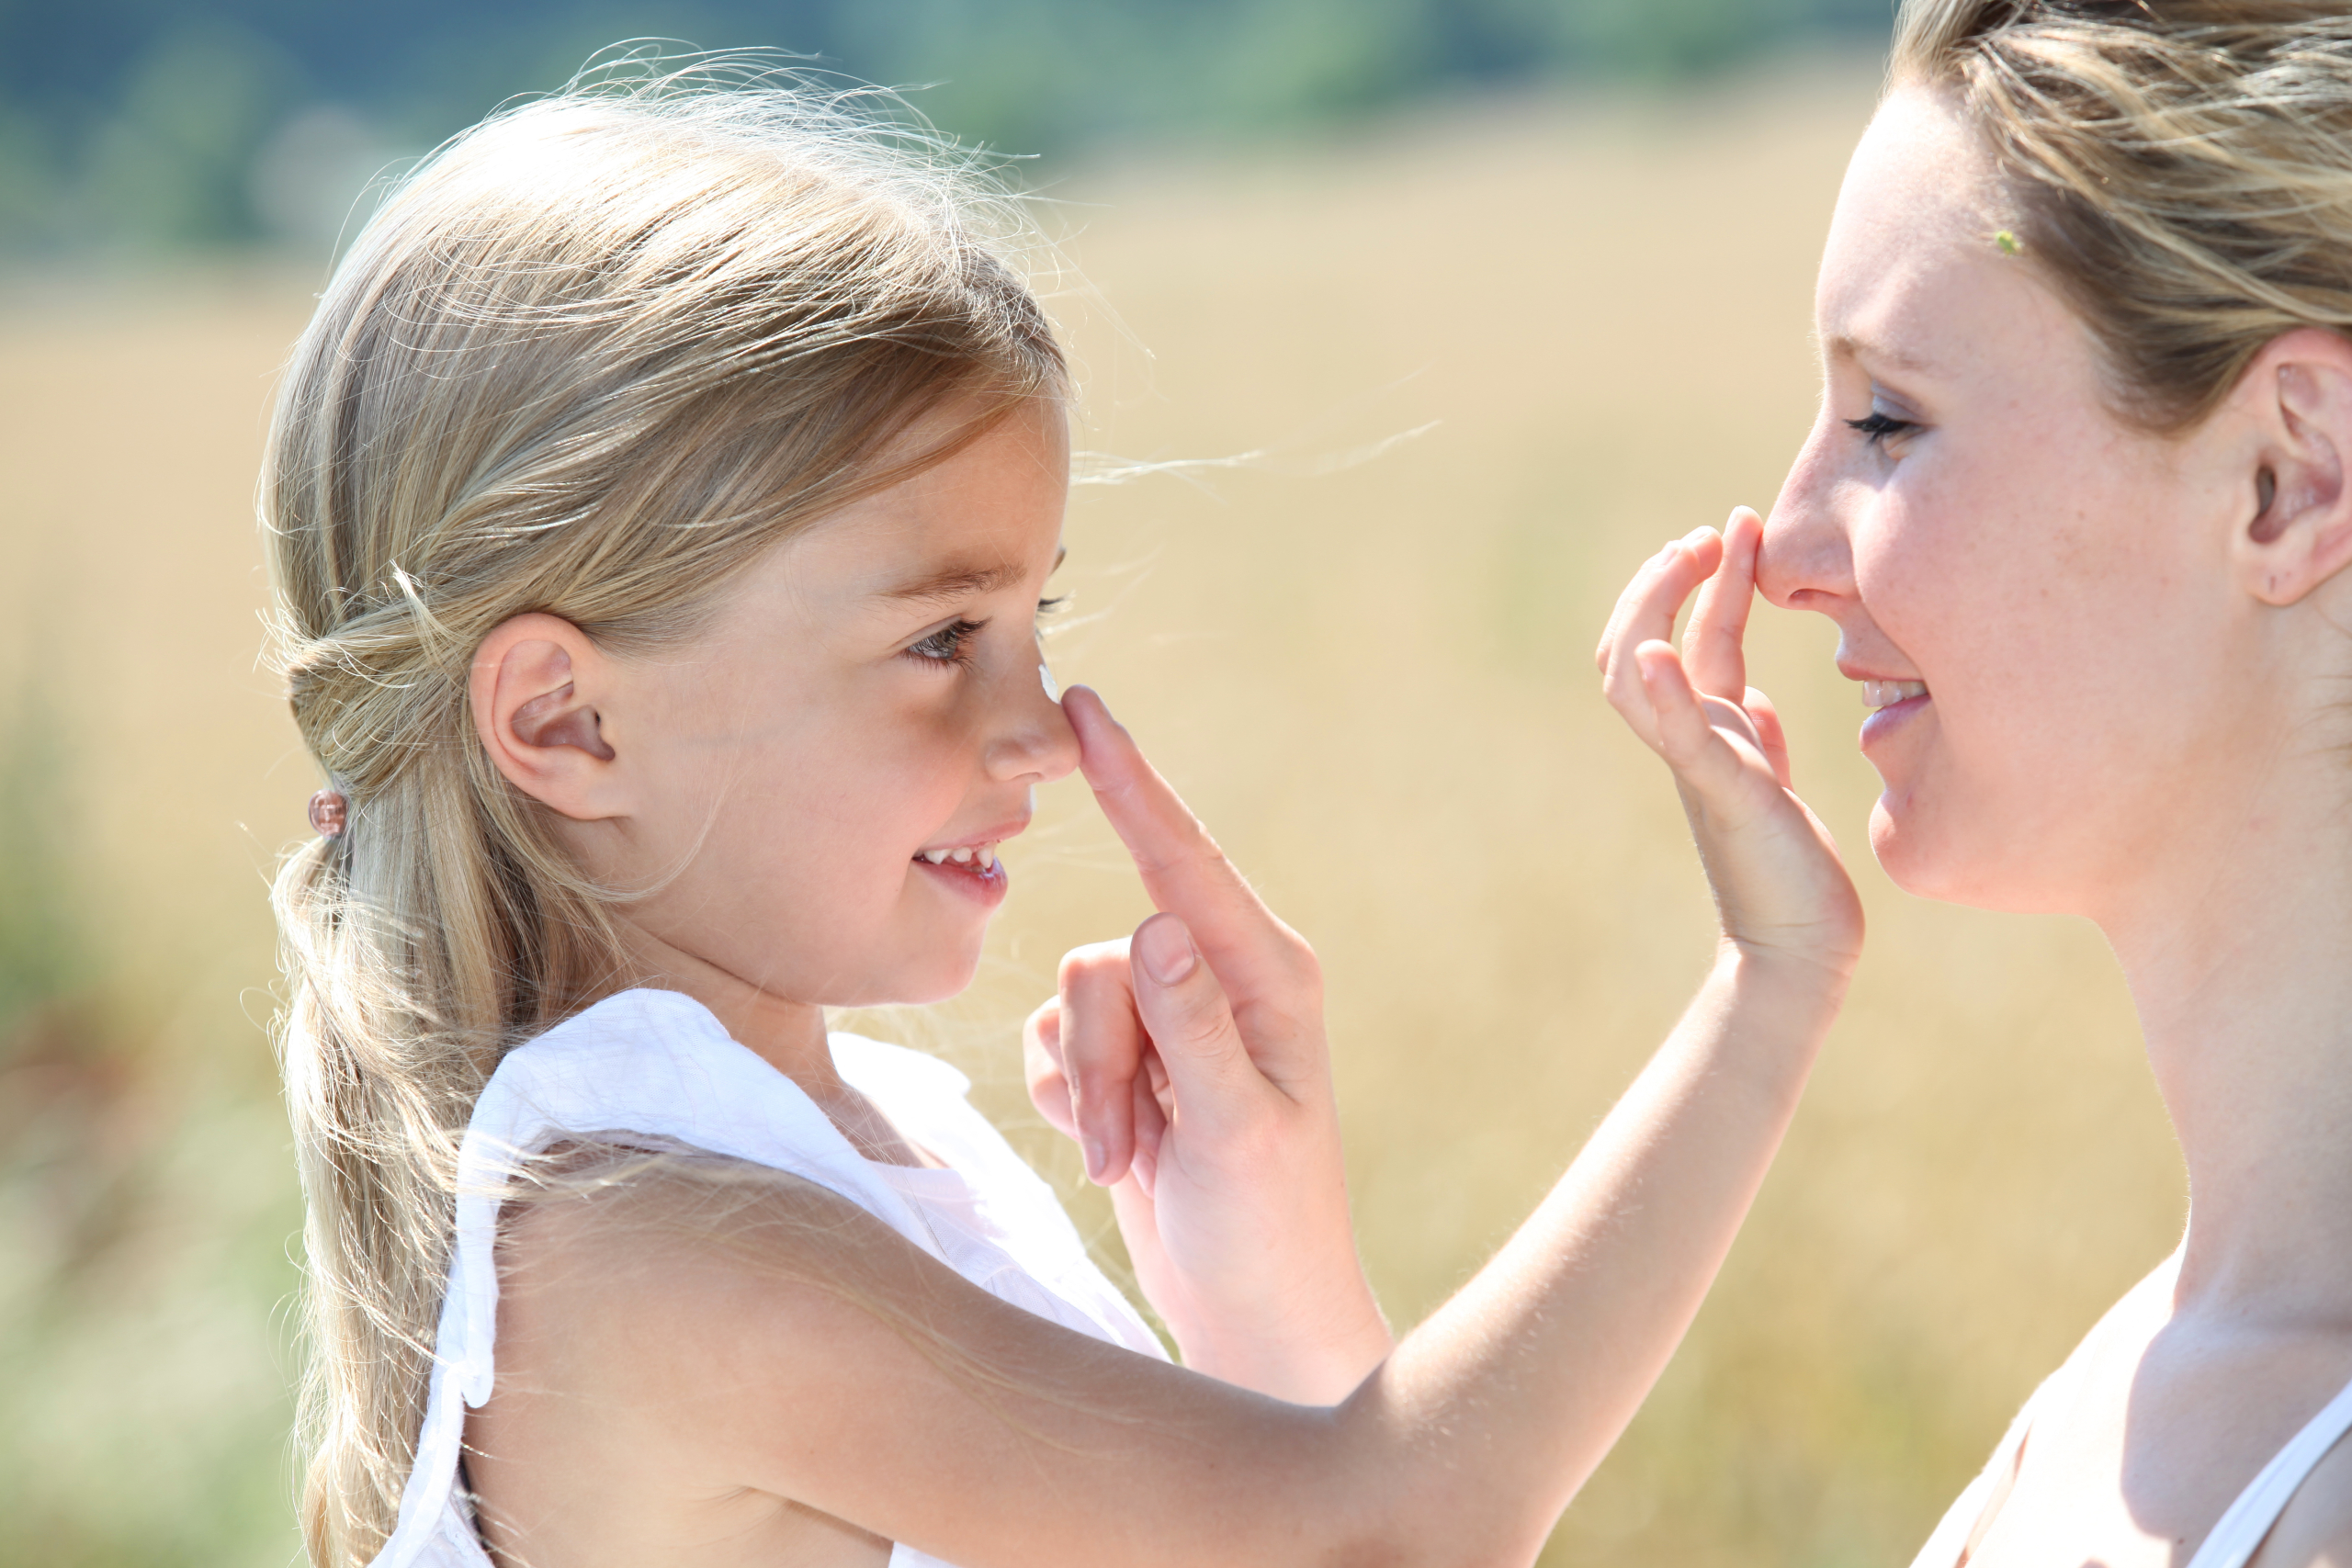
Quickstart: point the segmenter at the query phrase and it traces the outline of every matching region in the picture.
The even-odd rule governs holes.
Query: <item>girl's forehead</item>
[[[1061,559],[1060,536],[1067,494],[1067,447],[1057,448],[1035,421],[1010,417],[944,460],[820,519],[779,545],[746,572],[743,592],[754,598],[783,594],[888,610],[944,606],[1002,591],[1048,573]]]

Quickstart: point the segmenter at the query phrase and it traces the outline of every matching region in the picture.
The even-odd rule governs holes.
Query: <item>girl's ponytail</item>
[[[590,884],[566,858],[540,807],[498,776],[476,739],[467,696],[471,652],[500,622],[532,610],[560,615],[616,651],[639,652],[692,635],[714,591],[755,557],[817,517],[954,451],[1018,400],[1062,395],[1063,364],[1040,309],[993,248],[1015,209],[949,147],[786,78],[716,81],[709,70],[582,88],[502,114],[439,151],[391,196],[339,266],[284,378],[261,499],[278,603],[277,637],[298,728],[347,807],[345,831],[294,852],[274,886],[289,987],[280,1049],[308,1211],[305,1536],[314,1562],[350,1568],[372,1559],[395,1524],[424,1404],[447,1263],[458,1145],[481,1089],[510,1046],[629,981],[607,911],[624,892]],[[900,438],[926,412],[968,409],[949,439],[910,453]]]

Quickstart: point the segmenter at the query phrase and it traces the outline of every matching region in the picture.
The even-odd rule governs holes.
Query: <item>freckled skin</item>
[[[1924,682],[1928,694],[1868,721],[1862,748],[1885,785],[1871,819],[1872,849],[1907,891],[1992,909],[2078,913],[2098,923],[2125,968],[2194,1195],[2183,1247],[2119,1303],[2075,1361],[2064,1397],[2035,1414],[2022,1459],[1962,1530],[1970,1568],[2180,1568],[2260,1468],[2352,1375],[2352,342],[2313,328],[2285,332],[2264,346],[2211,416],[2166,439],[2116,416],[2087,331],[2037,275],[2029,233],[2011,254],[1994,240],[2007,221],[1982,152],[1951,102],[1916,85],[1893,92],[1855,152],[1825,251],[1817,299],[1825,401],[1764,531],[1758,586],[1777,604],[1827,614],[1840,627],[1839,667],[1853,679]],[[2252,1568],[2352,1562],[2352,1445],[2344,1445],[2299,1491]],[[1874,416],[1906,425],[1870,437],[1847,423]]]
[[[1871,821],[1871,843],[1891,874],[1909,891],[1994,908],[2082,911],[2086,889],[2124,896],[2183,815],[2224,808],[2233,781],[2196,771],[2193,759],[2270,745],[2292,716],[2267,695],[2265,638],[2228,569],[2229,533],[2252,502],[2206,477],[2213,446],[2235,436],[2227,427],[2171,442],[2124,427],[2109,412],[2087,332],[2023,257],[2002,254],[1981,161],[1962,129],[1928,94],[1894,98],[1859,147],[1826,249],[1817,304],[1826,355],[1825,404],[1770,519],[1758,581],[1775,603],[1828,613],[1841,626],[1841,660],[1879,677],[1926,681],[1932,703],[1869,754],[1887,786]],[[1845,424],[1876,407],[1917,427],[1872,445]]]

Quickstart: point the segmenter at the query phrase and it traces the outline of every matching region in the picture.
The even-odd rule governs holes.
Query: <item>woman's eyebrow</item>
[[[1830,335],[1826,342],[1831,355],[1838,358],[1867,361],[1917,375],[1931,376],[1935,373],[1932,365],[1919,356],[1885,341],[1845,333]]]

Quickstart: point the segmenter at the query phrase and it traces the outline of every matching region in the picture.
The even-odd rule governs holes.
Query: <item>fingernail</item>
[[[1714,535],[1714,529],[1705,526],[1701,526],[1693,530],[1679,542],[1695,546]]]
[[[1160,985],[1174,985],[1183,980],[1193,970],[1198,957],[1188,934],[1180,920],[1170,919],[1148,921],[1136,937],[1148,975]]]
[[[1105,1166],[1105,1154],[1102,1144],[1098,1139],[1088,1137],[1081,1140],[1081,1149],[1087,1176],[1090,1180],[1099,1181]]]

